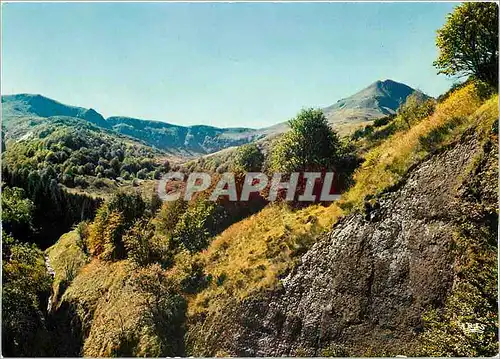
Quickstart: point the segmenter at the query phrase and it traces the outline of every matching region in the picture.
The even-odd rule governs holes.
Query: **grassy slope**
[[[153,285],[153,293],[145,289],[143,279],[152,276],[157,279],[157,275],[165,277],[165,272],[155,268],[139,268],[129,261],[108,262],[95,259],[89,261],[80,246],[80,237],[76,230],[62,236],[56,244],[45,251],[56,274],[53,287],[54,294],[53,307],[58,319],[67,323],[59,323],[54,332],[56,340],[55,349],[59,350],[70,342],[74,342],[68,351],[59,353],[65,356],[80,355],[95,357],[124,356],[159,356],[165,353],[175,353],[182,352],[182,328],[169,323],[173,315],[162,316],[163,325],[172,327],[172,331],[179,333],[176,337],[170,337],[154,326],[160,321],[153,317],[158,300],[170,298],[168,292],[160,292],[161,287]],[[183,316],[182,301],[179,308],[171,307],[166,312],[178,310]],[[171,352],[164,348],[166,344],[174,348]],[[173,290],[178,291],[172,281]],[[77,348],[82,350],[78,353],[74,353]],[[158,297],[154,297],[156,289]],[[72,268],[73,274],[67,269]]]
[[[83,266],[87,263],[89,259],[78,244],[80,237],[76,230],[73,230],[60,237],[56,244],[48,248],[45,252],[49,260],[49,262],[55,273],[53,285],[54,294],[53,303],[55,303],[61,294],[60,291],[62,290],[61,286],[65,282],[70,282],[78,273]]]
[[[366,195],[379,193],[397,182],[411,166],[431,152],[421,145],[421,139],[429,135],[434,131],[438,131],[447,124],[455,122],[455,119],[460,119],[460,125],[456,126],[447,134],[443,133],[444,138],[438,139],[438,144],[444,145],[446,138],[454,138],[454,134],[462,133],[464,127],[471,122],[477,120],[475,116],[471,116],[479,107],[481,102],[476,94],[473,86],[469,85],[453,94],[449,99],[438,105],[434,114],[412,127],[408,131],[396,133],[385,142],[371,150],[366,156],[366,160],[354,176],[355,184],[344,196],[345,203],[354,206],[359,206],[364,199]]]
[[[355,185],[344,195],[342,200],[325,208],[313,206],[293,213],[284,206],[271,206],[257,214],[233,225],[215,239],[207,250],[198,256],[206,264],[206,273],[218,279],[223,273],[225,278],[224,282],[213,280],[209,287],[189,300],[188,314],[196,322],[197,318],[206,318],[210,321],[210,315],[223,312],[227,304],[242,300],[264,289],[272,289],[278,282],[277,277],[292,266],[297,255],[302,253],[314,243],[322,232],[328,231],[343,213],[341,207],[348,211],[361,208],[366,196],[380,193],[398,182],[411,166],[417,163],[436,148],[444,145],[459,137],[469,125],[480,122],[489,123],[498,117],[497,95],[484,103],[479,99],[472,84],[457,91],[445,101],[438,105],[434,114],[407,130],[396,133],[366,154],[366,160],[355,174]],[[318,219],[315,223],[309,217]],[[196,342],[196,334],[193,337]]]
[[[335,205],[324,207],[315,205],[299,211],[293,211],[286,206],[278,205],[270,205],[259,213],[232,226],[216,238],[207,250],[197,256],[205,265],[205,272],[223,284],[212,283],[210,287],[192,299],[190,307],[190,314],[218,311],[228,297],[236,298],[241,300],[263,289],[272,289],[277,283],[277,277],[291,267],[300,257],[315,241],[318,236],[329,228],[342,213],[341,209]]]
[[[197,318],[205,317],[208,324],[212,315],[223,312],[228,304],[239,302],[264,290],[274,289],[278,282],[278,277],[290,269],[305,251],[344,214],[361,206],[366,195],[379,193],[393,185],[406,173],[408,169],[437,147],[441,146],[457,138],[470,125],[476,123],[489,123],[498,116],[497,96],[482,104],[471,85],[457,91],[445,101],[437,106],[435,113],[414,126],[409,130],[396,133],[366,154],[366,161],[355,175],[356,183],[344,196],[342,201],[325,207],[315,205],[298,211],[293,211],[283,205],[271,205],[255,215],[235,224],[216,237],[207,250],[188,258],[181,254],[177,259],[177,265],[168,272],[172,278],[180,279],[185,271],[185,267],[195,259],[204,263],[205,273],[213,278],[210,285],[198,294],[188,296],[188,315],[191,319],[190,323],[196,323]],[[134,298],[123,283],[133,270],[128,261],[123,261],[112,264],[93,260],[82,269],[64,295],[68,302],[80,303],[79,308],[92,308],[93,318],[92,329],[84,347],[86,355],[109,355],[120,340],[121,331],[141,331],[138,320],[142,301]],[[72,245],[65,244],[66,237],[49,250],[54,268],[59,267],[58,258],[72,252]],[[156,340],[150,334],[143,336],[140,353],[155,353],[147,343]],[[80,314],[83,319],[90,321],[89,313],[85,311]],[[127,324],[122,324],[121,317],[129,318]]]

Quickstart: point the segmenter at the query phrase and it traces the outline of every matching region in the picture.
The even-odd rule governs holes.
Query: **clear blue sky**
[[[105,116],[119,115],[165,121],[182,125],[201,124],[229,127],[239,126],[262,127],[287,120],[303,107],[324,107],[352,94],[379,79],[392,79],[420,89],[433,96],[441,95],[453,81],[437,74],[431,63],[436,58],[435,31],[445,23],[446,15],[457,3],[132,3],[8,3],[2,5],[2,93],[39,93],[67,104],[93,108]]]

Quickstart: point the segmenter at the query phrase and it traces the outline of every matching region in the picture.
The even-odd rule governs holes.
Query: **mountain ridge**
[[[105,118],[98,112],[92,108],[86,108],[64,104],[58,101],[39,94],[20,93],[22,94],[2,95],[2,117],[7,124],[6,128],[8,132],[10,119],[48,118],[56,116],[62,116],[73,117],[85,120],[98,126],[143,141],[149,145],[170,152],[187,156],[210,154],[227,148],[241,145],[265,138],[280,135],[288,130],[288,125],[286,121],[263,128],[233,127],[224,128],[207,125],[195,125],[187,126],[177,125],[162,121],[145,119],[123,116],[112,116]],[[404,102],[410,94],[417,91],[407,85],[389,79],[376,81],[353,95],[339,100],[334,104],[322,109],[332,127],[337,128],[369,121],[395,113],[400,104]]]
[[[367,87],[348,97],[339,100],[334,104],[323,109],[326,116],[331,122],[343,117],[347,117],[351,119],[356,119],[359,117],[369,120],[374,119],[395,113],[399,107],[406,99],[411,94],[416,92],[426,97],[421,91],[416,90],[405,84],[388,79],[375,81]]]

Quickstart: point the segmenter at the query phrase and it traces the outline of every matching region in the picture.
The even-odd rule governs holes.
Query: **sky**
[[[290,119],[303,107],[326,107],[362,89],[377,80],[391,79],[419,89],[432,96],[438,96],[450,87],[453,80],[437,74],[432,64],[438,53],[435,44],[436,30],[444,24],[447,15],[458,3],[69,3],[2,3],[2,94],[25,93],[38,93],[66,104],[95,109],[104,116],[126,116],[185,125],[203,124],[221,127],[264,127]]]

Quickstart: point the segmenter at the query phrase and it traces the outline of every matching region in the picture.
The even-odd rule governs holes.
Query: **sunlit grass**
[[[289,268],[312,245],[319,235],[329,229],[342,213],[341,209],[335,205],[324,207],[320,205],[314,205],[304,209],[295,211],[284,205],[270,205],[257,214],[231,226],[214,240],[208,249],[198,256],[205,264],[205,271],[213,277],[210,287],[194,298],[190,307],[190,312],[218,310],[218,307],[228,295],[242,300],[251,294],[262,290],[274,288],[277,282],[277,277]]]
[[[409,129],[397,132],[380,145],[374,148],[366,154],[366,160],[354,175],[355,185],[344,194],[339,206],[335,203],[328,207],[312,206],[302,210],[294,211],[283,205],[271,205],[251,217],[235,224],[214,239],[209,248],[197,256],[205,265],[205,272],[213,278],[208,288],[190,298],[189,315],[222,311],[227,300],[242,300],[260,291],[275,288],[279,276],[295,265],[299,257],[317,241],[321,234],[327,231],[343,214],[341,207],[348,211],[361,205],[367,195],[379,193],[398,182],[411,166],[422,159],[433,150],[429,145],[436,147],[442,146],[457,138],[470,124],[488,122],[490,127],[492,121],[498,117],[497,96],[482,104],[472,84],[457,91],[442,103],[438,104],[434,114],[416,124]]]
[[[58,297],[61,293],[58,292],[63,289],[58,287],[62,281],[70,282],[78,273],[83,266],[87,263],[88,259],[78,243],[80,239],[76,229],[61,236],[57,242],[52,246],[48,248],[45,252],[49,260],[50,265],[55,272],[55,276],[53,284],[54,295]]]
[[[380,145],[371,150],[366,156],[365,161],[354,175],[355,185],[343,196],[344,204],[348,207],[356,207],[362,204],[367,194],[377,194],[399,181],[409,168],[428,154],[429,150],[422,146],[422,139],[429,135],[434,131],[446,128],[446,124],[454,122],[453,126],[449,126],[450,131],[439,138],[439,143],[435,145],[442,145],[456,134],[461,132],[464,127],[477,120],[477,115],[471,116],[477,111],[486,111],[486,109],[480,109],[481,103],[473,84],[471,84],[455,92],[445,101],[437,105],[434,114],[413,126],[407,131],[396,133]],[[488,111],[498,111],[497,107],[491,105],[497,100],[491,99],[484,106],[488,107]]]

